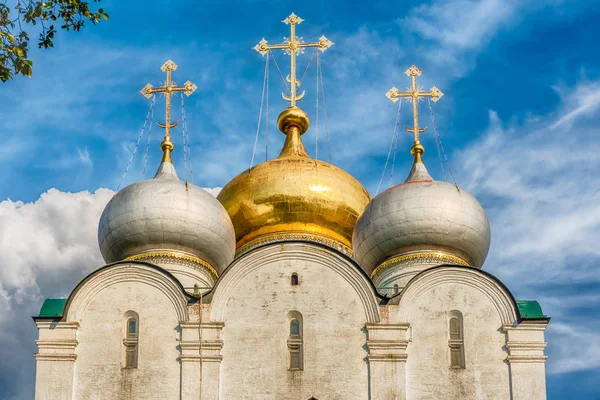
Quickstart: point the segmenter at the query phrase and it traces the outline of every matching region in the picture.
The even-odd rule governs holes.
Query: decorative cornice
[[[74,350],[78,344],[78,341],[73,339],[49,339],[45,340],[35,340],[39,350]]]
[[[72,362],[76,361],[77,357],[78,356],[74,353],[69,354],[55,353],[35,353],[34,356],[37,361],[67,361]]]
[[[325,245],[339,251],[352,258],[352,249],[339,241],[326,237],[310,233],[288,232],[280,232],[280,233],[261,236],[239,247],[236,251],[236,258],[259,246],[270,243],[300,240],[310,241]]]
[[[511,363],[545,363],[547,358],[544,354],[544,350],[546,347],[546,342],[540,341],[528,341],[510,340],[506,343],[506,347],[510,354],[507,356],[506,360]]]
[[[380,362],[406,362],[409,355],[405,354],[368,354],[367,359],[371,362],[377,361]]]
[[[511,363],[545,363],[548,357],[549,356],[541,355],[542,356],[536,355],[511,355],[507,356],[506,360]]]
[[[78,341],[73,339],[49,339],[47,340],[36,340],[39,352],[34,354],[35,359],[39,361],[66,361],[73,362],[78,358],[74,351],[78,344]]]
[[[223,358],[223,356],[219,355],[215,355],[207,356],[203,355],[202,357],[198,354],[184,355],[186,354],[180,354],[179,359],[180,362],[221,362]]]
[[[54,320],[46,319],[37,319],[35,322],[38,329],[51,329],[55,330],[56,329],[77,330],[79,327],[79,323],[75,322],[60,322],[56,323]],[[60,319],[60,317],[56,317],[56,319]]]
[[[400,263],[404,263],[408,262],[415,263],[429,263],[448,264],[464,266],[471,266],[468,262],[462,258],[455,255],[444,252],[436,251],[416,251],[414,252],[406,253],[389,258],[378,266],[371,274],[371,278],[390,266]]]
[[[125,261],[131,260],[132,261],[146,261],[160,259],[166,262],[179,262],[184,261],[196,266],[202,267],[208,270],[216,281],[218,277],[218,273],[212,265],[196,256],[182,252],[170,250],[153,250],[131,256],[126,258]]]

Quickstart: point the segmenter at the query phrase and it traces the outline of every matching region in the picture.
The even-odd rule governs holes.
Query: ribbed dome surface
[[[448,183],[433,180],[422,163],[416,163],[405,183],[391,188],[375,197],[368,205],[356,224],[353,237],[353,249],[355,257],[359,263],[369,274],[380,264],[387,259],[399,254],[422,250],[440,250],[454,255],[464,260],[467,264],[477,267],[482,266],[488,253],[490,244],[490,226],[485,212],[479,203],[471,194]]]
[[[174,167],[170,162],[163,162],[154,179],[138,182],[126,187],[117,193],[106,206],[99,223],[98,239],[102,255],[107,263],[118,261],[151,250],[169,250],[187,253],[208,263],[219,273],[223,271],[233,259],[235,250],[235,239],[233,226],[224,208],[211,194],[196,186],[179,180]]]

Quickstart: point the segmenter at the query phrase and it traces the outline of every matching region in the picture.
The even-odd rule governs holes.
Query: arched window
[[[299,322],[295,319],[292,319],[291,323],[290,321],[290,335],[293,336],[299,336],[300,334]]]
[[[450,368],[459,368],[457,369],[465,368],[464,351],[464,342],[463,319],[462,314],[458,310],[454,310],[449,313],[448,325],[449,333],[450,364]]]
[[[291,285],[294,286],[298,285],[299,284],[298,277],[297,273],[293,273],[291,276]]]
[[[137,368],[138,362],[139,342],[138,344],[139,334],[139,316],[134,311],[127,311],[124,316],[124,336],[123,340],[124,350],[124,368]]]
[[[395,295],[399,293],[399,288],[398,284],[394,284],[393,287],[393,295]]]
[[[289,334],[287,342],[289,357],[289,370],[303,370],[303,347],[302,324],[302,315],[297,311],[292,311],[288,313],[289,325]]]

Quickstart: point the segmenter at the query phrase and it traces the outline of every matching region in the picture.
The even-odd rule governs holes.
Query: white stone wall
[[[221,399],[307,399],[313,396],[319,399],[367,399],[369,395],[369,380],[366,359],[365,306],[359,292],[368,289],[367,281],[358,282],[362,277],[355,266],[333,253],[313,245],[297,243],[272,245],[256,251],[233,265],[216,287],[213,308],[226,307],[221,310],[213,309],[213,315],[221,315],[224,323],[221,374]],[[289,371],[288,347],[287,342],[290,328],[288,314],[291,310],[302,313],[304,371]],[[292,273],[298,273],[299,286],[291,286],[290,281]],[[371,306],[377,306],[373,297]],[[357,289],[358,284],[364,285]]]
[[[40,329],[39,352],[37,356],[36,399],[305,399],[367,399],[371,400],[430,399],[545,399],[544,322],[524,322],[516,325],[517,315],[510,294],[494,279],[475,269],[462,267],[436,267],[422,272],[386,306],[381,306],[368,279],[353,262],[337,253],[316,244],[288,242],[268,245],[254,250],[237,259],[220,278],[202,307],[184,295],[179,284],[159,268],[140,263],[123,263],[102,269],[87,277],[74,291],[67,304],[65,318],[59,323],[42,320],[35,321]],[[466,369],[450,369],[448,315],[451,310],[461,311],[463,318]],[[124,313],[134,310],[140,317],[138,369],[124,369]],[[302,314],[303,371],[289,371],[290,315]],[[291,285],[291,273],[299,274],[299,286]]]
[[[75,350],[77,356],[74,372],[73,399],[180,399],[180,372],[178,342],[180,335],[178,327],[181,316],[181,298],[174,297],[177,286],[160,271],[138,265],[123,265],[108,269],[84,284],[73,300],[67,316],[77,320],[80,326],[77,335],[78,345]],[[124,368],[124,349],[123,340],[125,336],[124,314],[131,310],[139,314],[139,351],[137,368]]]
[[[515,320],[517,315],[510,315],[512,307],[510,300],[494,282],[472,269],[461,267],[437,268],[409,284],[397,309],[398,317],[410,324],[410,339],[406,369],[407,399],[430,399],[434,398],[463,399],[511,399],[510,389],[509,368],[506,359],[508,355],[504,348],[507,338],[501,327],[510,319]],[[459,310],[463,315],[465,369],[450,368],[450,360],[448,316],[451,310]]]

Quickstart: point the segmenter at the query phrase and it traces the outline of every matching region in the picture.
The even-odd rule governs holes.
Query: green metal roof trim
[[[517,300],[517,305],[522,319],[548,319],[548,317],[544,314],[540,305],[537,301]]]
[[[68,299],[46,299],[41,307],[39,317],[62,317],[63,313],[67,300]]]

